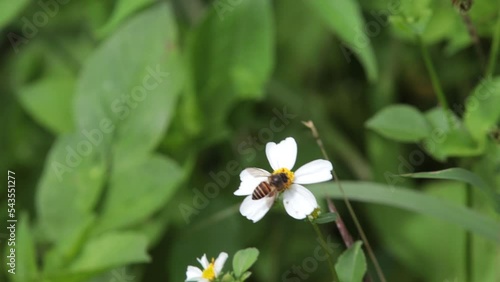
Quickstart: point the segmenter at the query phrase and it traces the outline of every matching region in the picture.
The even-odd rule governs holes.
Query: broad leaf
[[[148,262],[150,259],[146,251],[147,246],[147,242],[144,236],[136,233],[128,232],[121,233],[108,233],[90,240],[84,247],[81,253],[69,267],[70,272],[95,272],[129,264],[134,263]]]
[[[237,278],[243,275],[257,260],[259,253],[258,249],[254,248],[246,248],[248,249],[241,250],[237,252],[234,256],[233,261],[233,270]]]
[[[73,97],[73,93],[75,84],[74,77],[69,74],[64,76],[60,76],[46,77],[34,83],[19,88],[18,92],[18,96],[22,104],[33,117],[33,118],[57,134],[70,132],[73,128],[73,120],[71,112],[71,106]]]
[[[141,1],[133,0],[119,0],[115,5],[115,7],[111,16],[104,26],[99,29],[98,32],[100,36],[105,36],[115,30],[119,25],[123,21],[129,16],[138,10],[139,10],[150,4],[154,3],[154,0],[139,0]]]
[[[386,205],[412,211],[424,215],[432,216],[458,225],[465,229],[496,242],[500,242],[500,223],[491,218],[459,205],[451,203],[445,200],[429,196],[419,192],[412,191],[402,187],[393,186],[369,182],[343,181],[342,184],[347,197],[352,200]],[[335,183],[326,183],[313,185],[311,190],[317,197],[321,198],[325,196],[325,191],[328,191],[326,195],[335,198],[342,199],[343,195],[337,188]]]
[[[350,247],[340,255],[335,266],[337,273],[339,277],[340,281],[361,282],[366,271],[367,267],[365,256],[361,247],[363,242],[357,241]]]
[[[483,79],[473,92],[471,96],[467,99],[464,118],[464,122],[472,137],[484,147],[489,132],[493,130],[500,120],[500,77],[496,77],[491,79]]]
[[[224,122],[231,108],[239,99],[258,99],[264,95],[264,87],[272,71],[274,59],[274,31],[271,2],[264,0],[254,0],[252,1],[239,1],[238,5],[232,9],[223,9],[228,7],[229,3],[216,2],[212,9],[196,31],[190,35],[189,48],[193,83],[195,83],[193,90],[199,99],[198,103],[203,111],[205,128],[210,128],[205,140],[214,135],[218,138],[224,133]],[[213,99],[215,94],[219,99]]]
[[[175,162],[160,155],[154,155],[149,158],[127,167],[120,167],[113,171],[109,184],[110,188],[107,194],[101,218],[97,228],[100,231],[117,228],[130,226],[134,224],[140,223],[145,220],[162,207],[174,193],[178,187],[183,176],[183,171]]]
[[[79,134],[61,136],[53,146],[45,163],[45,167],[37,189],[36,203],[38,214],[38,219],[44,234],[51,240],[56,241],[69,235],[92,217],[93,210],[102,190],[105,177],[106,165],[103,153],[85,135]]]
[[[430,133],[430,127],[424,116],[414,107],[407,105],[391,105],[381,110],[366,122],[366,127],[373,130],[383,136],[390,139],[402,142],[417,142],[428,136]]]
[[[116,163],[125,165],[125,162],[132,162],[147,155],[158,143],[165,132],[172,116],[182,81],[182,69],[179,61],[177,41],[177,29],[174,17],[168,6],[164,4],[159,4],[134,17],[117,31],[92,54],[85,64],[78,82],[75,107],[77,124],[80,131],[90,131],[99,129],[103,123],[110,124],[111,132],[104,134],[103,144],[113,143],[113,157]]]
[[[351,55],[347,48],[350,48],[359,59],[365,70],[366,75],[371,82],[375,82],[378,76],[377,64],[370,40],[365,31],[365,22],[362,16],[361,10],[356,0],[327,0],[315,1],[305,0],[304,2],[308,4],[313,12],[334,32],[339,36],[342,41],[340,47],[349,63],[351,59]]]

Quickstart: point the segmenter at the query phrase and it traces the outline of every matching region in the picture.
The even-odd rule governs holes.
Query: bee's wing
[[[255,168],[253,167],[251,168],[246,168],[246,169],[242,171],[241,175],[242,177],[248,175],[249,175],[255,178],[262,177],[267,177],[271,175],[268,171],[259,168]]]

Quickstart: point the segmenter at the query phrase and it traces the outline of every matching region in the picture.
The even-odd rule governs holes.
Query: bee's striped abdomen
[[[253,200],[257,200],[263,198],[268,195],[272,190],[272,188],[266,181],[262,182],[257,186],[253,192],[252,197]]]

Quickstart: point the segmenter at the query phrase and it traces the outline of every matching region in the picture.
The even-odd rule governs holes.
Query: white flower
[[[267,213],[274,203],[277,196],[282,192],[284,206],[288,214],[294,218],[299,219],[304,219],[314,211],[318,206],[314,195],[307,189],[300,184],[309,184],[323,182],[332,179],[331,171],[333,167],[330,161],[318,159],[310,162],[300,167],[294,173],[292,170],[296,160],[297,152],[297,145],[295,141],[291,136],[277,144],[272,142],[266,144],[266,155],[271,166],[274,171],[271,173],[259,168],[246,168],[240,174],[241,183],[238,190],[234,192],[235,195],[242,196],[247,196],[244,200],[240,207],[240,213],[254,222],[258,221]],[[259,199],[255,199],[252,195],[261,182],[276,183],[283,185],[278,193],[271,193]],[[276,179],[271,177],[281,177]]]
[[[188,266],[186,273],[186,281],[190,281],[207,282],[213,281],[220,273],[222,269],[224,264],[228,257],[228,254],[224,252],[221,252],[215,261],[212,257],[210,264],[207,259],[205,254],[199,259],[197,259],[202,266],[203,270],[197,267],[192,266]]]

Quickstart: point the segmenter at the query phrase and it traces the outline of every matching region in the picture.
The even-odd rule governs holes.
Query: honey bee
[[[255,177],[267,177],[267,180],[261,182],[254,190],[252,194],[252,200],[258,200],[263,198],[267,196],[274,197],[278,193],[284,191],[285,187],[285,184],[289,181],[288,177],[285,173],[281,173],[271,174],[264,170],[257,168],[248,168],[247,171],[250,174]]]

